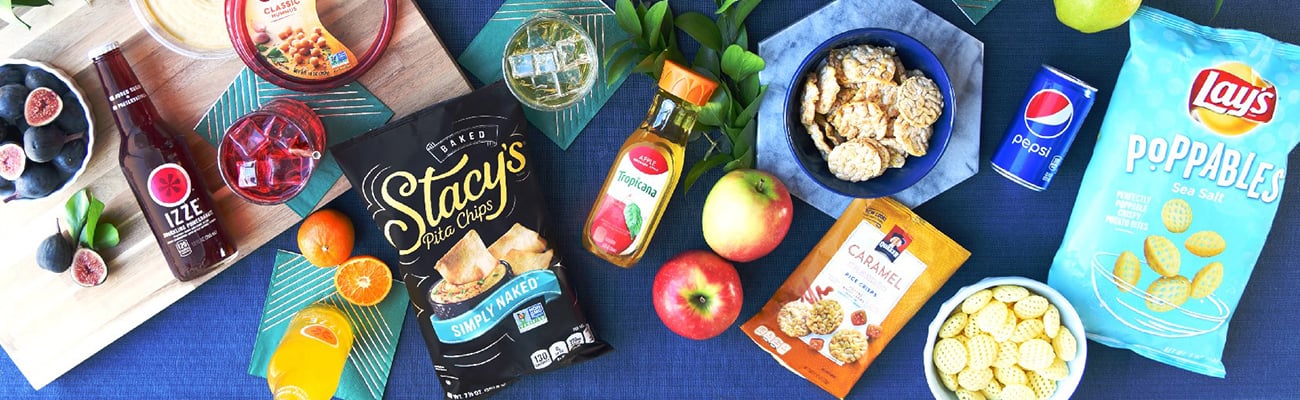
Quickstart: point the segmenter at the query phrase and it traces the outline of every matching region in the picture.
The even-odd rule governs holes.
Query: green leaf
[[[1214,12],[1211,18],[1212,22],[1217,16],[1220,12],[1223,4],[1223,0],[1216,0],[1215,6],[1214,8]]]
[[[676,31],[675,29],[670,31],[668,36],[669,44],[668,48],[669,54],[667,59],[671,60],[680,65],[686,65],[686,58],[679,48]]]
[[[53,4],[48,0],[13,0],[12,3],[15,6],[20,6],[37,7],[51,5]]]
[[[736,45],[731,45],[724,51],[721,61],[721,67],[724,73],[735,80],[742,80],[764,69],[766,64],[761,57]]]
[[[65,204],[65,210],[66,212],[65,221],[68,225],[69,231],[74,240],[77,239],[85,222],[85,215],[90,203],[89,195],[86,189],[82,189],[69,198]]]
[[[738,114],[733,122],[736,125],[742,125],[754,119],[759,108],[762,98],[768,87],[767,85],[762,85],[759,89],[758,93],[744,109]]]
[[[749,45],[749,41],[747,28],[745,26],[741,25],[736,39],[734,43],[740,47],[745,50],[750,50]]]
[[[754,103],[762,86],[758,74],[754,74],[738,82],[740,94],[739,101],[744,104],[750,104]]]
[[[715,76],[720,75],[721,71],[719,63],[718,53],[711,49],[707,48],[700,48],[697,52],[693,66],[700,70],[701,68]]]
[[[718,5],[718,9],[716,12],[716,14],[720,15],[724,13],[734,5],[738,0],[719,0],[714,2]]]
[[[745,20],[758,5],[763,0],[739,0],[735,7],[731,9],[727,16],[733,25],[738,27],[742,27]]]
[[[644,37],[647,43],[653,48],[657,48],[663,41],[661,34],[664,23],[665,16],[668,12],[668,2],[665,0],[656,3],[650,7],[642,21],[642,26],[645,28]]]
[[[648,55],[639,62],[632,70],[633,73],[646,73],[648,74],[662,69],[663,61],[667,55],[667,50],[654,54]]]
[[[96,235],[98,236],[95,241],[93,248],[100,249],[104,249],[114,247],[119,243],[119,234],[117,229],[113,224],[107,223],[100,223],[96,229]]]
[[[93,247],[97,227],[99,226],[99,218],[105,206],[104,203],[92,198],[87,210],[85,224],[80,236],[80,243],[86,247]]]
[[[732,160],[729,154],[719,153],[708,157],[694,164],[685,177],[684,182],[685,191],[688,192],[695,182],[706,172],[720,165],[722,165]]]
[[[617,0],[615,6],[615,17],[618,24],[622,30],[634,37],[640,37],[642,33],[642,28],[638,14],[630,0]]]
[[[607,85],[611,86],[620,79],[628,74],[629,71],[640,55],[638,51],[626,51],[611,61],[608,67]]]
[[[0,19],[12,23],[20,24],[31,30],[31,26],[25,22],[15,14],[13,8],[15,5],[9,0],[0,0]]]
[[[676,25],[706,48],[721,51],[724,47],[717,24],[711,19],[703,14],[696,12],[688,12],[681,15],[676,18]]]
[[[715,90],[709,102],[703,106],[697,116],[698,123],[714,126],[721,126],[730,114],[730,109],[732,102],[725,90]]]
[[[626,224],[630,236],[634,238],[640,234],[643,224],[643,219],[641,211],[639,207],[636,203],[629,202],[625,207],[623,211]]]

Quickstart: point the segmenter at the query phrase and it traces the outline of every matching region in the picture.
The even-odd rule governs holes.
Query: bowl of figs
[[[0,59],[0,201],[5,203],[46,198],[69,188],[83,172],[89,162],[95,136],[89,108],[84,94],[70,77],[58,69],[40,62],[18,59]]]

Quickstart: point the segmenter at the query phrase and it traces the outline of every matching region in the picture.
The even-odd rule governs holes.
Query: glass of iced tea
[[[228,128],[218,147],[218,166],[224,183],[237,195],[252,203],[263,205],[280,204],[292,198],[302,191],[325,150],[326,137],[323,125],[314,111],[303,102],[279,97],[259,109],[241,117]]]

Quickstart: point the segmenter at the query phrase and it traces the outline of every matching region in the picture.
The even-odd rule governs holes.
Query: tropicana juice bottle
[[[322,303],[316,303],[302,309],[293,316],[285,333],[267,365],[267,382],[275,400],[301,400],[330,399],[336,392],[346,361],[354,340],[354,332],[348,318],[335,307]]]
[[[126,179],[173,275],[181,281],[187,281],[201,276],[235,259],[237,252],[234,242],[218,220],[216,205],[183,139],[165,124],[116,42],[111,42],[90,53],[121,136],[119,152],[119,161]]]
[[[620,267],[630,267],[639,261],[646,250],[680,177],[689,133],[695,124],[700,107],[707,103],[718,83],[670,61],[666,61],[659,82],[659,90],[644,121],[628,138],[620,149],[584,226],[583,245],[588,251]]]

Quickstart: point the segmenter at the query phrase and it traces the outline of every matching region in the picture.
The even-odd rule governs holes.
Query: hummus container
[[[355,53],[322,24],[316,0],[302,0],[290,2],[276,2],[240,0],[226,0],[225,5],[226,33],[240,59],[259,77],[282,88],[302,92],[323,92],[351,83],[373,67],[387,47],[393,33],[397,10],[397,0],[383,0],[383,16],[376,29],[376,35],[364,53]],[[349,17],[340,19],[340,23],[354,20]],[[368,1],[368,6],[380,1]]]
[[[971,295],[982,290],[1004,285],[1014,285],[1026,288],[1031,293],[1044,297],[1059,310],[1062,329],[1067,328],[1075,336],[1078,348],[1075,358],[1065,364],[1069,367],[1069,374],[1063,379],[1056,381],[1056,391],[1047,399],[1060,400],[1069,399],[1077,388],[1083,374],[1087,355],[1087,340],[1082,322],[1075,309],[1060,293],[1046,284],[1023,277],[995,277],[984,279],[961,289],[951,298],[941,305],[937,317],[929,324],[928,335],[923,354],[926,381],[934,398],[940,400],[957,400],[958,396],[952,391],[946,388],[942,382],[933,360],[933,350],[938,337],[940,328],[950,315]]]
[[[151,36],[165,47],[179,54],[196,59],[222,59],[236,55],[226,33],[223,12],[223,0],[131,0],[130,4],[137,19]]]
[[[504,262],[498,261],[497,265],[488,276],[479,281],[464,285],[459,288],[449,288],[449,282],[444,279],[436,283],[430,291],[429,296],[435,319],[446,320],[462,314],[472,309],[486,298],[485,294],[493,293],[513,277],[511,270]]]

